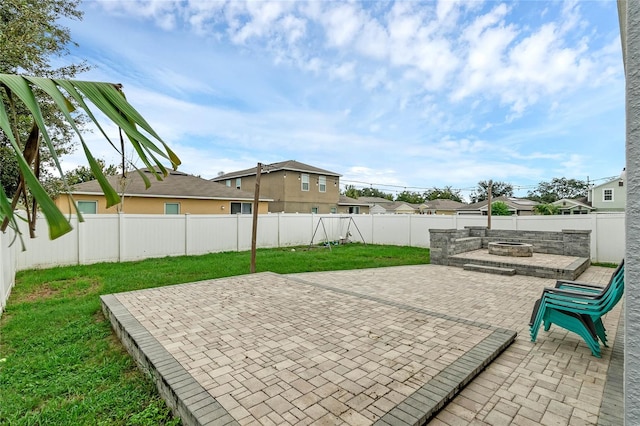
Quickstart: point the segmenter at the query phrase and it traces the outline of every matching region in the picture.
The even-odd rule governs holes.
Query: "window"
[[[337,212],[337,208],[335,207],[331,207],[330,212],[332,214],[336,214]]]
[[[180,204],[178,203],[165,203],[165,214],[180,214]]]
[[[349,213],[352,214],[359,214],[360,212],[360,207],[358,206],[353,206],[349,207]]]
[[[607,202],[608,201],[613,201],[613,189],[603,189],[603,201]]]
[[[78,201],[77,204],[78,211],[82,214],[97,214],[97,201]]]
[[[231,180],[229,179],[227,180],[226,181],[226,185],[227,187],[231,187]]]
[[[304,191],[309,191],[309,175],[307,174],[301,174],[301,190]]]
[[[311,211],[313,214],[317,214],[318,212],[318,207],[312,207]]]
[[[241,189],[241,178],[236,178],[235,183],[236,181],[236,189]]]
[[[319,176],[319,181],[318,179],[319,187],[319,192],[326,192],[326,176]]]
[[[252,212],[252,203],[248,203],[232,202],[231,205],[231,214],[251,214]]]

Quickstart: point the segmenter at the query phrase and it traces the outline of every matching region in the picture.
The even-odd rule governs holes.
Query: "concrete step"
[[[468,263],[463,265],[463,269],[466,270],[480,272],[491,273],[501,275],[506,275],[508,276],[516,274],[516,270],[512,268],[506,268],[491,266],[481,265]]]

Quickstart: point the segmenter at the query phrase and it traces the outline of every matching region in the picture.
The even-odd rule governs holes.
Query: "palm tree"
[[[92,121],[119,154],[124,155],[124,132],[139,158],[146,167],[155,172],[156,179],[160,180],[169,173],[161,161],[169,162],[175,170],[181,161],[146,121],[127,101],[120,85],[113,83],[33,77],[11,74],[0,74],[0,98],[0,129],[9,141],[20,169],[20,181],[15,195],[11,201],[0,185],[0,219],[2,232],[8,227],[20,235],[15,210],[19,197],[23,197],[26,205],[29,199],[31,207],[26,210],[32,236],[36,210],[38,205],[48,224],[50,240],[57,238],[72,230],[70,222],[60,211],[43,187],[39,179],[39,156],[41,140],[45,143],[61,176],[63,173],[41,112],[40,103],[44,96],[49,97],[64,116],[78,136],[91,170],[96,177],[107,199],[107,207],[118,204],[121,198],[107,180],[84,140],[82,134],[76,125],[72,114],[79,109]],[[121,129],[118,146],[111,141],[90,109],[90,103]],[[18,101],[26,108],[32,118],[32,130],[23,145],[19,138],[17,113]],[[148,188],[152,182],[138,170]],[[82,220],[80,212],[76,210],[78,217]],[[70,192],[68,186],[64,192]]]

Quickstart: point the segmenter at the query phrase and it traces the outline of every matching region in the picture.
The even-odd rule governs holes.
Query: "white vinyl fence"
[[[156,257],[202,254],[216,252],[249,250],[251,243],[252,216],[247,215],[150,215],[117,214],[113,215],[85,215],[85,222],[79,224],[73,216],[74,231],[54,241],[48,240],[46,222],[40,221],[37,228],[38,238],[30,240],[24,232],[25,251],[20,251],[19,241],[9,247],[12,236],[10,232],[0,236],[1,273],[0,278],[0,307],[4,307],[17,270],[67,265],[130,261]],[[487,226],[487,216],[387,215],[335,215],[289,214],[260,214],[258,223],[257,246],[263,248],[309,245],[312,239],[316,243],[326,240],[332,241],[347,237],[356,242],[364,240],[367,244],[383,244],[422,247],[429,248],[429,229],[461,229],[467,226]],[[526,216],[492,217],[492,229],[556,231],[567,229],[591,230],[591,259],[597,262],[617,262],[624,257],[625,225],[625,213],[559,216]]]
[[[18,254],[21,248],[19,240],[14,240],[15,234],[10,230],[4,233],[0,233],[0,315],[4,310],[8,298],[15,281],[15,274],[17,266],[17,260]]]

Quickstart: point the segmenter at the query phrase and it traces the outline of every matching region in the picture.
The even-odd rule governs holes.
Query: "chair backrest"
[[[612,274],[608,283],[603,289],[601,293],[602,294],[607,293],[617,277],[621,276],[624,277],[624,257],[621,262],[618,265],[613,274]]]
[[[609,287],[608,295],[604,304],[603,309],[607,312],[613,308],[621,298],[624,292],[624,267],[623,263],[621,263],[612,277]]]

